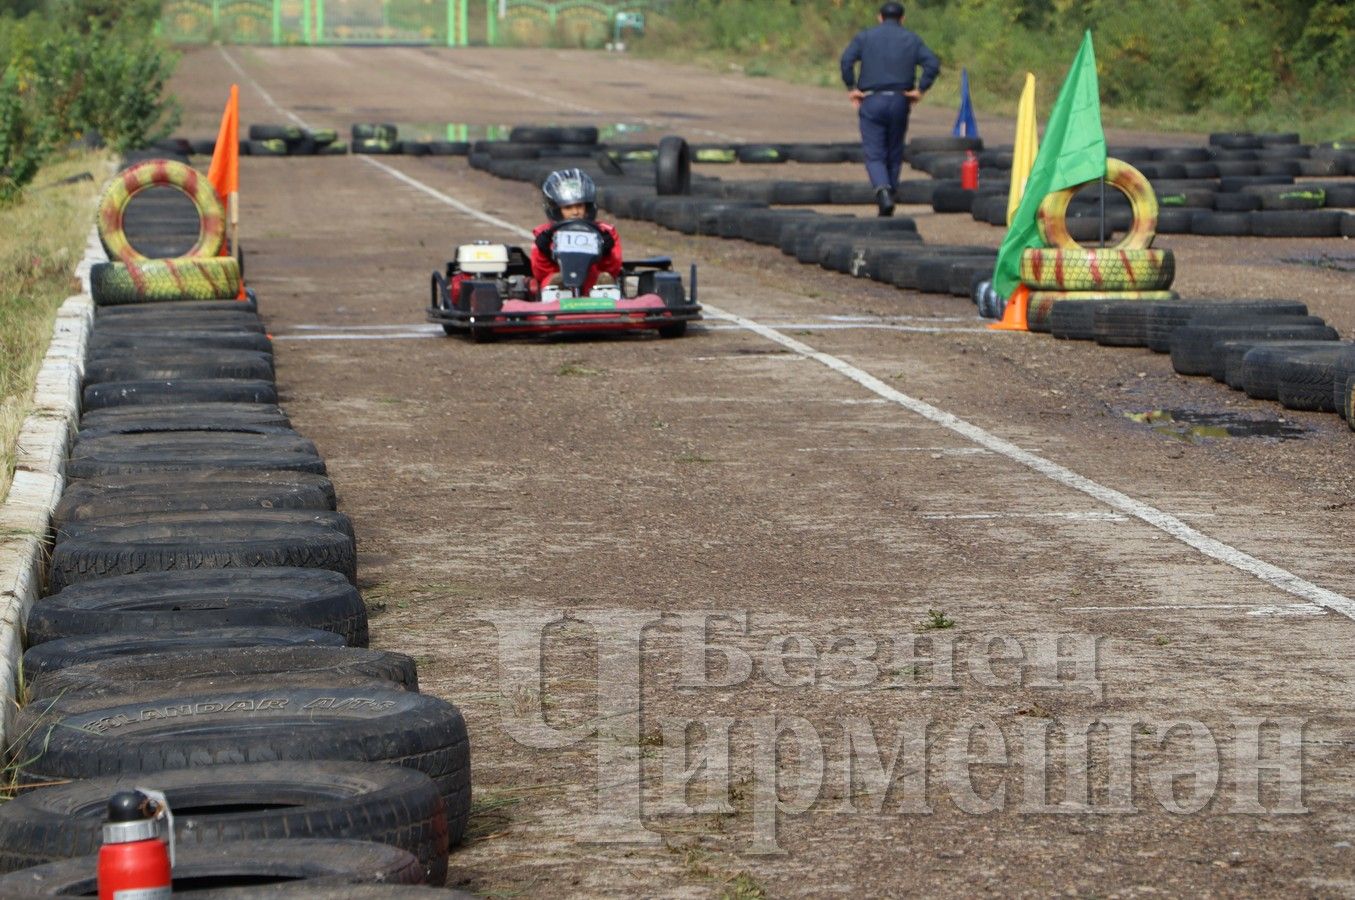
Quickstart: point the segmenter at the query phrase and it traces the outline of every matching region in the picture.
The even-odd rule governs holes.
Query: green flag
[[[1002,296],[1009,297],[1018,285],[1021,257],[1026,248],[1044,246],[1036,225],[1036,211],[1047,194],[1103,177],[1106,170],[1106,148],[1100,113],[1099,90],[1091,32],[1087,31],[1050,115],[1041,145],[1028,178],[1022,199],[999,251],[992,286]]]

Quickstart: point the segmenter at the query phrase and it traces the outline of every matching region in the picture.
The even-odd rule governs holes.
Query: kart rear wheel
[[[688,321],[685,320],[658,327],[658,333],[661,338],[668,339],[676,338],[684,336],[687,330]]]
[[[444,332],[447,336],[454,336],[460,332],[452,325],[444,322],[442,325]]]
[[[481,344],[490,343],[496,340],[496,334],[490,327],[473,325],[469,329],[470,340],[474,343]]]

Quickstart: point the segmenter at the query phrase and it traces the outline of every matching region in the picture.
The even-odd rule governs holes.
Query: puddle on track
[[[1152,410],[1145,412],[1127,412],[1123,415],[1132,421],[1142,424],[1167,437],[1196,444],[1211,440],[1230,438],[1268,438],[1280,440],[1300,439],[1309,433],[1309,429],[1284,419],[1254,419],[1231,413],[1210,413],[1191,410]]]

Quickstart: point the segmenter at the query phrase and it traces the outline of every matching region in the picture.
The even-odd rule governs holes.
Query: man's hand
[[[909,100],[910,105],[914,105],[922,99],[924,93],[919,89],[912,89],[914,90],[904,91],[903,94]]]
[[[853,105],[854,109],[859,110],[863,101],[866,96],[865,92],[856,88],[854,88],[849,91],[848,96]]]

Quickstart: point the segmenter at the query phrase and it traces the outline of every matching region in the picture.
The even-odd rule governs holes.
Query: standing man
[[[876,193],[880,216],[892,216],[895,202],[894,193],[902,166],[905,134],[912,105],[919,101],[939,75],[940,61],[918,35],[902,26],[904,8],[899,2],[886,2],[880,7],[877,26],[857,33],[841,57],[841,75],[853,105],[858,111],[866,169]],[[918,67],[922,68],[921,81],[916,81]],[[859,79],[854,70],[860,62]]]

